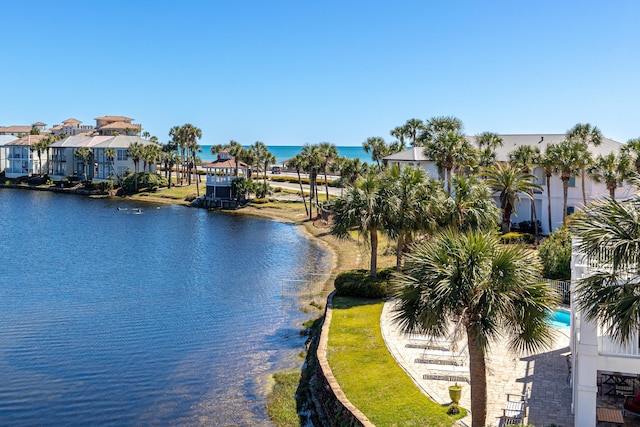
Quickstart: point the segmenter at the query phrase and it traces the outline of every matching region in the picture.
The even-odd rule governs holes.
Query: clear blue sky
[[[271,145],[294,145],[327,141],[339,145],[359,145],[369,136],[381,136],[391,142],[390,130],[410,119],[453,114],[462,120],[467,134],[489,131],[501,133],[562,133],[580,121],[598,125],[606,136],[622,142],[640,136],[640,2],[634,1],[359,1],[258,1],[240,0],[218,1],[3,1],[0,43],[3,58],[0,70],[0,125],[27,125],[40,120],[52,126],[71,116],[91,125],[101,115],[122,115],[130,117],[164,142],[171,126],[191,123],[203,129],[201,144],[227,143],[231,138],[247,145],[259,140]]]

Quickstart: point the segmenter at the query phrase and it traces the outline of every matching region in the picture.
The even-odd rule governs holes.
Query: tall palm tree
[[[183,136],[182,132],[182,128],[179,126],[174,126],[169,130],[169,135],[172,139],[172,143],[177,147],[179,158],[180,156],[180,161],[176,170],[176,178],[180,183],[181,186],[183,181],[184,175],[184,168],[186,161],[185,155],[186,153],[186,142]]]
[[[31,151],[35,151],[37,155],[38,159],[39,169],[39,174],[42,175],[42,162],[41,157],[43,152],[47,152],[51,144],[56,141],[55,137],[51,134],[47,134],[41,139],[29,147]],[[32,128],[37,130],[39,128]]]
[[[254,164],[256,167],[256,172],[258,173],[262,170],[262,166],[264,161],[264,159],[268,152],[268,149],[264,143],[260,141],[256,141],[250,148],[254,155]],[[266,175],[266,170],[265,173]]]
[[[565,140],[557,144],[550,144],[547,148],[547,153],[550,157],[554,166],[554,171],[560,174],[563,185],[563,224],[566,225],[568,192],[569,183],[570,179],[578,174],[581,168],[586,162],[583,160],[588,154],[584,146],[571,140]]]
[[[74,155],[82,160],[84,181],[88,181],[88,166],[91,159],[93,155],[93,150],[87,146],[76,149]]]
[[[588,123],[584,124],[578,123],[567,132],[567,138],[582,145],[587,153],[588,151],[589,145],[598,146],[602,143],[602,134],[598,127]],[[583,165],[581,165],[580,170],[582,188],[583,204],[586,205],[587,203],[585,185],[585,180],[586,170],[590,165],[590,156],[582,156],[583,161]]]
[[[369,137],[363,144],[363,150],[367,153],[371,153],[372,160],[377,163],[378,171],[381,172],[382,170],[381,160],[389,154],[389,148],[382,137]]]
[[[631,164],[631,158],[627,155],[623,153],[618,154],[610,153],[606,155],[599,155],[590,169],[587,171],[589,175],[595,182],[600,183],[604,182],[609,192],[611,198],[615,200],[615,192],[617,187],[622,185],[624,181],[637,176],[633,166]]]
[[[438,190],[442,193],[442,188],[439,182],[433,182],[429,180],[424,169],[420,168],[408,167],[401,168],[396,164],[384,173],[382,178],[383,186],[383,197],[387,199],[386,206],[388,210],[386,214],[388,223],[387,228],[390,235],[396,239],[396,269],[401,269],[403,256],[407,249],[407,245],[413,241],[414,234],[423,231],[433,232],[437,225],[437,214],[433,213],[437,210],[434,202],[438,199]]]
[[[375,175],[371,174],[364,178],[360,179],[355,186],[349,188],[343,196],[337,198],[334,204],[334,223],[331,230],[332,234],[339,238],[345,239],[350,238],[350,231],[356,229],[360,235],[369,240],[371,250],[370,269],[369,276],[376,277],[377,270],[378,232],[386,229],[387,222],[385,217],[387,199],[383,194],[380,179]]]
[[[433,117],[426,122],[422,131],[417,138],[418,146],[424,146],[429,142],[435,140],[438,135],[451,132],[460,133],[463,131],[463,125],[460,119],[453,116],[441,116],[437,117]]]
[[[200,174],[198,172],[198,163],[200,163],[199,159],[198,154],[202,152],[202,147],[197,143],[197,139],[189,143],[188,147],[190,151],[191,155],[191,160],[190,162],[193,166],[194,171],[196,175],[195,179],[196,185],[196,194],[199,198],[199,185],[201,178]]]
[[[629,139],[625,145],[622,149],[623,153],[631,157],[631,159],[634,164],[637,173],[640,174],[640,138],[635,138],[633,139]]]
[[[263,179],[266,186],[267,173],[268,167],[276,161],[276,157],[272,153],[267,150],[264,154],[262,158],[262,162],[264,167],[263,175]]]
[[[521,168],[523,174],[530,174],[536,164],[540,163],[541,152],[540,154],[540,148],[529,145],[521,145],[509,153],[509,161],[514,165]],[[533,192],[534,188],[531,188],[529,194],[531,206],[531,216],[534,227],[534,235],[538,236],[537,214],[535,204],[535,200]],[[538,180],[536,176],[532,181]]]
[[[407,136],[408,130],[405,124],[404,126],[398,126],[394,128],[394,129],[390,131],[390,135],[396,138],[401,144],[405,144],[405,137]]]
[[[369,167],[367,163],[363,163],[359,158],[346,158],[344,166],[343,165],[342,175],[350,185],[354,185],[358,178],[365,176],[369,171]]]
[[[195,167],[197,172],[196,160],[195,159],[197,150],[201,151],[200,147],[197,142],[198,140],[202,138],[202,133],[201,129],[191,124],[187,123],[180,128],[181,140],[184,144],[185,150],[191,154],[192,159],[188,159],[188,185],[191,185],[191,166]]]
[[[447,189],[447,193],[451,195],[451,190],[452,172],[455,167],[465,162],[468,158],[470,146],[463,134],[457,131],[446,131],[448,132],[437,133],[434,138],[428,141],[425,145],[424,151],[427,157],[434,160],[439,169],[446,173],[441,175],[444,181],[446,176]]]
[[[418,136],[421,132],[425,130],[425,125],[423,121],[415,118],[411,118],[404,124],[405,130],[405,134],[410,140],[411,145],[415,147],[417,142]]]
[[[496,162],[496,148],[503,146],[504,142],[502,138],[498,134],[490,132],[484,132],[477,135],[475,139],[480,153],[479,165],[482,167],[487,167]]]
[[[486,358],[491,344],[503,336],[508,338],[507,346],[512,351],[534,352],[550,347],[553,341],[553,332],[545,320],[557,301],[553,289],[539,280],[540,266],[537,256],[520,246],[508,247],[501,245],[496,235],[491,232],[471,232],[463,233],[449,230],[415,246],[413,252],[408,254],[403,272],[396,277],[394,286],[398,304],[393,317],[405,333],[424,332],[436,336],[445,336],[449,322],[454,321],[466,332],[471,386],[472,427],[482,427],[486,426],[487,406]]]
[[[296,154],[296,155],[289,159],[287,163],[288,167],[295,169],[298,177],[299,187],[300,185],[300,191],[305,209],[306,215],[309,216],[309,210],[307,206],[304,190],[302,184],[300,172],[302,170],[305,168],[304,164],[304,160],[301,153]]]
[[[139,163],[143,156],[143,145],[137,142],[134,142],[129,145],[128,149],[128,153],[134,164],[134,188],[137,193],[138,187],[138,177]]]
[[[116,152],[113,148],[109,147],[104,150],[104,155],[107,160],[108,161],[112,171],[112,175],[111,173],[110,176],[113,175],[116,179],[116,180],[119,186],[120,185],[120,181],[119,177],[115,168],[114,160],[116,156]]]
[[[555,162],[554,158],[556,153],[558,149],[556,144],[549,144],[546,148],[544,153],[541,155],[539,163],[542,168],[544,169],[546,178],[546,184],[548,219],[548,223],[549,233],[553,232],[552,231],[552,221],[551,198],[551,179],[553,172],[555,168]]]
[[[152,136],[151,135],[148,131],[144,131],[142,134],[142,137],[145,139],[150,140],[148,139]]]
[[[486,176],[486,184],[494,191],[499,193],[499,199],[502,212],[502,230],[504,234],[510,231],[511,219],[512,213],[517,215],[516,208],[516,202],[520,202],[520,194],[525,194],[528,198],[533,198],[532,194],[534,190],[541,190],[541,187],[533,182],[536,176],[529,174],[523,174],[520,167],[511,165],[510,163],[498,163],[488,168],[484,169],[483,175]]]
[[[637,272],[640,266],[640,199],[635,197],[630,199],[620,201],[610,198],[594,201],[574,217],[570,223],[570,229],[576,238],[578,251],[591,260],[590,264],[596,266],[588,277],[579,280],[576,288],[578,305],[589,320],[596,320],[605,328],[605,332],[623,344],[628,342],[640,328],[640,296]]]
[[[460,230],[494,230],[499,220],[499,210],[492,198],[492,193],[486,183],[474,176],[457,175],[452,179],[453,191],[453,195],[448,195],[440,202],[441,208],[439,224],[444,227],[450,227]]]
[[[308,172],[310,192],[310,205],[309,218],[311,221],[313,214],[314,199],[318,204],[317,197],[316,179],[322,163],[322,157],[317,145],[306,144],[302,146],[301,154],[303,160],[302,164],[306,167],[306,171]]]
[[[338,154],[337,147],[333,144],[327,142],[323,142],[318,145],[319,154],[321,158],[321,166],[324,174],[325,184],[325,189],[326,197],[325,201],[328,202],[329,198],[327,172],[328,167],[338,158]]]

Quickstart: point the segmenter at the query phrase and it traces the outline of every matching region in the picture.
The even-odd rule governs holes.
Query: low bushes
[[[503,244],[519,244],[517,243],[533,244],[535,241],[535,236],[531,234],[514,232],[510,232],[504,234],[500,236],[500,239]]]
[[[543,277],[551,279],[569,279],[571,276],[570,261],[571,263],[571,235],[566,227],[561,227],[544,240],[539,248],[538,253],[543,266]]]
[[[291,176],[271,176],[270,179],[274,182],[283,182],[298,183],[298,178]],[[328,186],[333,187],[339,187],[340,181],[338,180],[328,180]],[[324,186],[325,182],[324,178],[318,177],[316,180],[317,185],[321,185]],[[309,185],[309,178],[305,177],[301,177],[300,180],[302,184]]]
[[[337,296],[344,296],[370,298],[385,298],[389,296],[389,281],[394,270],[392,267],[379,270],[376,277],[369,276],[369,271],[364,269],[356,270],[351,270],[345,271],[337,275],[334,282]]]

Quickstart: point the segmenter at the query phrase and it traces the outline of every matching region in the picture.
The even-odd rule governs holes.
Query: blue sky
[[[425,120],[433,116],[454,115],[462,120],[468,135],[488,131],[503,133],[562,133],[580,121],[599,126],[606,136],[623,142],[640,136],[639,106],[640,102],[640,1],[491,1],[246,1],[37,1],[5,2],[0,39],[3,60],[0,69],[0,125],[27,125],[40,120],[52,126],[71,116],[91,125],[101,115],[126,115],[166,142],[170,127],[190,122],[203,130],[202,144],[227,143],[231,138],[247,145],[259,140],[271,145],[294,145],[327,141],[339,145],[359,145],[370,136],[381,136],[391,142],[390,130],[413,117]]]

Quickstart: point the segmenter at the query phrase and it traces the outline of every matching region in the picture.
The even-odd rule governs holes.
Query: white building
[[[640,373],[640,350],[639,333],[631,337],[625,345],[620,344],[607,334],[602,326],[592,321],[588,321],[583,313],[577,310],[574,297],[575,293],[572,288],[571,315],[571,343],[573,412],[576,426],[589,426],[596,425],[596,414],[598,387],[598,376],[604,373],[619,374],[618,378],[637,377]],[[594,264],[580,254],[577,250],[574,242],[572,257],[571,273],[573,288],[578,280],[589,276],[595,268]],[[622,401],[619,408],[622,409]]]
[[[548,183],[543,167],[535,167],[531,173],[538,178],[536,183],[542,187],[542,191],[534,194],[535,211],[541,226],[541,233],[545,235],[563,225],[563,185],[559,174],[554,174]],[[525,135],[499,135],[503,140],[503,146],[496,149],[497,161],[508,161],[510,152],[514,151],[519,145],[530,145],[538,148],[542,154],[550,143],[559,143],[566,138],[566,134],[527,134]],[[435,162],[425,157],[423,147],[415,147],[408,150],[385,157],[384,161],[390,164],[408,165],[423,168],[433,178],[438,179],[438,171]],[[570,180],[569,185],[567,203],[567,212],[569,215],[583,206],[582,189],[580,177],[576,176]],[[526,196],[522,196],[520,203],[515,204],[517,215],[512,215],[512,224],[533,220],[531,202]],[[585,181],[585,190],[588,201],[603,197],[609,194],[604,183],[598,184],[586,176]],[[597,147],[588,147],[594,156],[619,151],[623,144],[604,137],[601,144]],[[616,197],[624,197],[634,192],[629,186],[618,188]],[[475,145],[475,137],[469,136],[468,140]],[[551,221],[549,221],[549,205],[551,214]],[[548,223],[551,222],[551,230]]]
[[[71,136],[55,142],[50,147],[49,176],[55,180],[61,180],[65,178],[76,177],[83,179],[86,172],[86,180],[103,181],[115,179],[115,174],[122,176],[128,171],[133,172],[135,168],[134,161],[128,156],[128,149],[130,145],[137,142],[142,145],[153,145],[154,143],[137,136]],[[76,150],[82,147],[88,147],[92,149],[92,156],[89,162],[91,166],[85,172],[82,158],[75,155]],[[112,162],[104,155],[107,148],[112,148],[116,154]],[[154,163],[151,167],[151,171],[155,173],[156,167]]]
[[[32,151],[31,146],[45,137],[45,135],[31,135],[29,134],[21,138],[9,141],[0,147],[0,156],[3,160],[3,169],[7,178],[17,178],[39,174],[42,169],[42,173],[46,173],[47,167],[48,157],[46,152],[42,153],[39,158],[36,151]],[[41,167],[40,162],[42,162],[42,168]]]
[[[0,135],[0,172],[5,171],[8,165],[7,160],[7,151],[4,147],[6,144],[14,141],[18,139],[16,136],[10,135]]]

